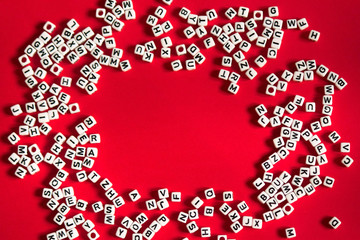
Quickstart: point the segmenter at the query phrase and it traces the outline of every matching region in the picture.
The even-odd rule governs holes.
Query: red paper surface
[[[178,212],[192,209],[190,202],[196,196],[204,198],[203,190],[210,187],[215,189],[218,199],[205,201],[205,205],[215,205],[216,213],[213,218],[201,216],[197,222],[200,227],[211,227],[212,239],[219,234],[227,234],[230,239],[284,239],[284,228],[295,227],[298,239],[358,239],[357,217],[360,213],[358,205],[360,195],[357,190],[359,165],[358,158],[359,141],[358,136],[359,104],[357,100],[359,89],[359,30],[358,1],[213,1],[176,1],[169,7],[158,1],[133,1],[137,16],[136,20],[126,21],[122,32],[114,34],[118,47],[124,49],[124,59],[130,60],[133,70],[123,73],[120,69],[104,68],[100,71],[101,76],[96,94],[89,96],[74,85],[81,66],[92,61],[92,57],[83,57],[75,67],[64,61],[63,75],[73,77],[73,87],[62,89],[71,95],[71,102],[79,102],[81,113],[74,115],[67,115],[49,124],[54,128],[48,138],[23,139],[19,144],[30,144],[35,141],[45,153],[53,143],[52,137],[59,131],[67,135],[75,134],[74,126],[89,115],[94,116],[99,123],[88,132],[101,134],[102,143],[95,146],[100,150],[93,169],[113,183],[116,191],[124,197],[126,205],[117,210],[115,225],[111,226],[103,224],[103,213],[96,214],[91,211],[91,204],[97,201],[109,203],[99,185],[90,182],[78,183],[73,171],[67,166],[71,176],[62,186],[74,186],[76,197],[89,202],[88,211],[83,213],[86,218],[93,221],[102,239],[114,239],[115,232],[124,216],[133,218],[143,211],[149,218],[147,225],[164,212],[172,221],[155,235],[155,239],[165,239],[200,238],[199,232],[192,235],[187,232],[185,225],[176,221]],[[233,191],[235,200],[229,204],[235,209],[238,202],[245,200],[251,209],[244,214],[260,218],[266,209],[255,199],[259,192],[252,187],[252,181],[263,174],[260,164],[275,150],[271,140],[279,135],[279,128],[263,128],[258,125],[254,106],[264,103],[270,111],[278,104],[283,106],[297,94],[305,97],[307,102],[316,101],[318,105],[317,114],[305,113],[302,108],[292,116],[303,121],[306,128],[321,116],[320,110],[323,87],[328,82],[316,76],[315,81],[302,83],[290,82],[287,92],[271,97],[264,94],[267,74],[280,73],[285,69],[295,70],[294,61],[315,59],[318,65],[323,64],[341,76],[349,83],[343,91],[336,90],[334,98],[333,125],[318,133],[328,149],[329,163],[321,167],[321,177],[330,176],[336,179],[333,189],[320,186],[313,195],[304,197],[293,204],[295,210],[290,216],[264,224],[262,230],[244,229],[238,235],[231,232],[229,218],[218,213],[223,191]],[[8,162],[7,157],[17,148],[8,143],[6,138],[12,131],[16,131],[25,114],[15,118],[10,113],[10,106],[31,101],[31,92],[25,84],[17,58],[28,44],[41,33],[43,24],[48,20],[57,25],[56,33],[60,33],[68,20],[74,17],[83,28],[90,26],[97,32],[105,23],[95,17],[95,8],[103,6],[104,1],[19,1],[0,1],[2,12],[0,16],[2,37],[0,38],[2,75],[1,100],[1,132],[0,155],[2,156],[0,178],[2,193],[0,200],[1,210],[0,227],[1,239],[45,239],[46,234],[60,228],[52,222],[55,213],[46,208],[46,200],[41,198],[41,191],[58,170],[41,162],[39,173],[21,180],[14,176],[15,167]],[[266,11],[269,6],[278,5],[281,19],[306,18],[310,27],[304,31],[286,30],[282,45],[276,60],[269,60],[266,66],[261,69],[255,68],[259,75],[251,81],[242,73],[238,95],[227,93],[228,82],[217,78],[222,56],[228,55],[218,46],[209,50],[204,49],[201,38],[185,39],[181,31],[188,25],[177,16],[180,8],[184,6],[198,14],[204,14],[207,9],[215,8],[220,17],[209,24],[223,24],[228,21],[224,16],[225,10],[231,6],[237,9],[240,5]],[[171,72],[169,60],[160,59],[158,50],[152,64],[146,63],[133,54],[134,45],[152,40],[150,28],[145,23],[148,14],[152,14],[159,4],[168,9],[165,20],[170,20],[175,28],[169,34],[175,45],[183,43],[188,44],[195,42],[201,49],[207,60],[194,71]],[[294,153],[276,165],[272,172],[278,174],[284,170],[296,175],[299,167],[304,165],[306,155],[317,153],[302,140]],[[171,191],[181,191],[183,202],[170,204],[170,208],[163,211],[146,211],[144,201],[157,197],[156,190],[165,187]],[[341,142],[351,142],[351,156],[356,162],[348,169],[340,163],[343,154],[339,152],[339,143],[332,144],[326,136],[335,130],[341,135]],[[306,39],[311,28],[322,32],[318,43]],[[127,193],[136,188],[142,197],[137,203],[131,203]],[[338,217],[343,223],[335,230],[329,228],[327,223],[332,216]],[[252,62],[260,51],[254,47],[245,55]],[[49,74],[45,81],[59,83],[59,78]],[[87,239],[85,231],[79,226],[80,239]],[[172,47],[172,60],[178,59]],[[81,211],[71,210],[69,217]],[[159,48],[160,43],[158,38],[155,42]]]

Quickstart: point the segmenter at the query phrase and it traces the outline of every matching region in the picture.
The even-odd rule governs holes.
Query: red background
[[[103,239],[112,239],[123,216],[134,217],[144,210],[144,201],[152,197],[158,188],[168,187],[170,191],[182,191],[183,203],[170,203],[170,208],[164,211],[173,221],[156,234],[155,239],[180,239],[184,237],[194,238],[176,219],[177,211],[190,209],[190,200],[196,196],[203,197],[203,190],[211,186],[215,189],[219,199],[222,191],[234,191],[235,201],[231,204],[234,208],[239,201],[245,200],[251,208],[247,213],[259,217],[265,209],[255,199],[257,192],[250,184],[256,177],[263,176],[259,165],[274,149],[271,139],[279,135],[279,130],[257,126],[253,107],[264,102],[269,108],[278,104],[286,104],[296,94],[304,96],[307,101],[316,101],[320,103],[323,85],[328,83],[318,77],[312,82],[300,83],[290,82],[287,93],[278,93],[275,98],[264,95],[266,75],[273,72],[277,73],[285,69],[294,70],[294,62],[301,59],[313,59],[338,73],[349,83],[343,91],[336,91],[334,99],[333,125],[318,133],[328,148],[329,163],[321,168],[321,176],[330,176],[336,179],[333,189],[318,187],[316,193],[293,204],[295,211],[283,219],[264,224],[263,230],[245,229],[237,235],[231,233],[229,219],[217,213],[214,218],[201,217],[198,222],[200,227],[211,226],[213,234],[229,234],[229,238],[279,239],[284,237],[284,227],[295,227],[299,239],[357,239],[360,194],[357,190],[359,165],[357,160],[359,145],[358,133],[359,103],[356,97],[359,91],[359,27],[358,1],[244,1],[240,2],[222,1],[174,1],[168,9],[165,19],[170,19],[175,29],[169,34],[175,45],[182,43],[191,44],[194,40],[187,40],[180,34],[186,25],[176,14],[183,5],[196,13],[203,14],[207,9],[215,8],[221,18],[211,23],[221,24],[226,22],[223,13],[229,7],[248,6],[251,10],[264,9],[273,5],[279,6],[280,19],[299,18],[306,17],[310,27],[304,31],[285,30],[284,40],[276,60],[269,60],[267,65],[258,71],[259,76],[252,81],[242,77],[238,94],[234,96],[226,91],[228,83],[216,78],[220,60],[225,52],[217,48],[202,51],[208,60],[194,71],[173,72],[169,70],[169,60],[160,59],[158,51],[153,64],[143,62],[132,54],[135,44],[152,40],[145,22],[147,14],[154,12],[160,1],[133,1],[137,16],[137,20],[127,21],[122,33],[115,33],[117,46],[124,49],[124,59],[130,59],[133,69],[126,73],[110,68],[102,69],[97,93],[90,97],[75,86],[64,91],[71,94],[71,101],[80,103],[81,113],[73,116],[68,115],[50,124],[53,128],[52,137],[58,130],[65,134],[74,133],[73,127],[86,116],[93,115],[99,123],[90,132],[100,133],[102,141],[98,146],[99,152],[94,168],[101,176],[109,179],[128,204],[116,211],[116,223],[114,227],[103,224],[103,215],[91,213],[91,203],[100,200],[106,203],[106,199],[100,187],[89,182],[77,183],[73,175],[63,186],[74,185],[76,197],[89,201],[88,211],[84,215],[93,221]],[[6,141],[7,135],[16,129],[24,115],[16,118],[10,115],[9,106],[18,103],[23,104],[31,99],[30,92],[24,82],[17,59],[27,45],[41,33],[42,26],[48,19],[56,24],[59,33],[69,19],[75,18],[82,27],[90,26],[97,31],[105,24],[94,17],[96,8],[102,6],[105,1],[46,1],[42,0],[25,1],[0,1],[0,18],[2,35],[0,39],[1,59],[1,128],[2,140],[0,144],[1,165],[0,180],[2,192],[0,200],[1,211],[0,224],[1,239],[39,239],[58,228],[52,221],[54,213],[47,209],[45,200],[41,198],[41,188],[48,187],[48,182],[56,171],[44,163],[40,164],[41,172],[33,176],[26,176],[23,181],[13,176],[15,169],[7,160],[8,155],[17,149]],[[294,173],[304,162],[305,154],[314,154],[313,150],[301,141],[296,152],[276,165],[274,174],[284,170]],[[351,156],[356,162],[348,169],[340,165],[339,144],[331,144],[326,136],[335,129],[342,137],[341,141],[351,141]],[[64,75],[77,79],[80,65],[90,62],[91,57],[84,57],[75,68],[64,62]],[[303,120],[306,128],[322,114],[307,114],[300,110],[294,117]],[[336,230],[329,229],[326,224],[331,216],[337,216],[343,224]],[[321,32],[320,40],[316,43],[306,40],[307,33],[311,28]],[[44,138],[21,140],[21,144],[35,141],[47,152],[50,145]],[[136,203],[130,203],[127,193],[136,188],[143,197]],[[162,212],[146,212],[151,220]],[[251,60],[258,55],[251,49],[247,55]],[[48,77],[47,82],[58,82],[58,78]],[[78,227],[82,239],[86,239],[85,232]],[[215,201],[216,209],[221,201]],[[202,41],[197,39],[198,47]]]

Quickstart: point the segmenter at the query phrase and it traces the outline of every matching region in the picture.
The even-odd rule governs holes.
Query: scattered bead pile
[[[75,19],[71,19],[60,35],[52,36],[56,26],[50,22],[45,23],[43,32],[32,43],[26,47],[23,55],[18,58],[26,84],[31,91],[32,102],[14,105],[10,108],[12,115],[24,118],[17,132],[10,133],[7,140],[17,148],[8,158],[9,162],[16,166],[15,175],[23,180],[28,174],[33,175],[40,171],[39,165],[44,162],[58,169],[56,176],[51,176],[48,187],[43,188],[42,196],[46,201],[46,205],[54,214],[53,221],[59,225],[59,230],[48,234],[46,239],[74,239],[80,236],[77,227],[81,226],[86,230],[88,239],[98,239],[100,235],[95,228],[95,224],[80,213],[69,218],[71,209],[104,213],[104,224],[115,225],[116,209],[125,205],[125,199],[118,194],[110,180],[99,175],[93,168],[99,150],[94,145],[100,142],[100,134],[95,132],[97,122],[93,116],[89,116],[76,124],[74,135],[66,136],[59,131],[53,139],[48,139],[52,146],[48,150],[40,149],[35,142],[31,145],[21,145],[17,143],[23,138],[49,134],[52,129],[50,122],[67,114],[75,114],[80,112],[79,104],[71,101],[71,96],[63,90],[73,85],[72,77],[62,76],[63,69],[60,65],[65,58],[72,64],[76,64],[79,59],[88,54],[95,58],[90,63],[82,66],[75,84],[90,95],[97,91],[96,85],[100,78],[99,71],[106,65],[125,72],[131,69],[130,61],[123,59],[123,50],[117,47],[112,31],[122,31],[126,24],[119,19],[130,20],[135,19],[136,15],[132,1],[123,1],[118,5],[115,0],[106,0],[104,7],[96,9],[96,18],[101,19],[107,24],[101,28],[101,33],[96,33],[89,27],[79,30],[80,26]],[[348,83],[323,65],[318,65],[315,60],[301,60],[295,63],[296,71],[284,70],[280,77],[273,73],[267,76],[266,95],[275,96],[277,92],[284,92],[292,81],[298,82],[314,80],[315,74],[328,82],[324,86],[323,101],[321,107],[312,102],[306,102],[305,98],[298,95],[284,106],[275,106],[271,115],[263,103],[255,107],[259,126],[279,128],[279,135],[273,139],[275,149],[262,164],[264,174],[253,181],[254,188],[259,191],[258,200],[270,210],[262,213],[263,219],[245,215],[249,207],[245,201],[235,201],[231,191],[223,192],[222,205],[217,209],[209,204],[209,199],[215,199],[215,192],[212,188],[205,190],[203,196],[195,196],[191,202],[192,207],[188,210],[177,213],[177,221],[185,225],[189,233],[194,233],[200,230],[200,237],[212,237],[211,227],[199,227],[196,221],[200,216],[211,217],[217,211],[230,220],[229,226],[235,234],[246,228],[262,229],[264,222],[280,219],[294,211],[293,203],[303,197],[314,193],[321,184],[330,188],[334,185],[335,179],[329,176],[320,177],[320,167],[328,162],[325,146],[316,133],[331,125],[332,105],[336,88],[342,90]],[[134,54],[141,56],[143,61],[153,62],[157,45],[155,41],[162,35],[160,58],[170,58],[173,49],[177,56],[188,55],[184,65],[187,70],[193,70],[206,59],[201,48],[209,49],[216,46],[216,42],[220,43],[223,50],[231,56],[223,56],[218,78],[231,81],[227,90],[235,95],[239,89],[240,73],[224,69],[238,65],[239,69],[250,80],[255,79],[259,71],[269,60],[276,58],[284,36],[283,20],[278,19],[279,11],[277,7],[269,7],[267,13],[259,10],[250,13],[250,9],[240,6],[238,10],[229,7],[224,14],[229,21],[222,26],[213,25],[209,29],[211,21],[219,17],[215,9],[208,10],[205,15],[197,15],[185,7],[180,10],[178,17],[189,25],[183,31],[185,39],[204,38],[203,46],[178,44],[172,49],[173,43],[170,37],[164,35],[174,29],[171,22],[165,19],[167,11],[166,6],[158,6],[153,14],[149,14],[146,20],[154,36],[154,40],[134,46]],[[124,217],[114,235],[123,239],[151,239],[170,222],[170,217],[162,214],[152,221],[143,212],[134,218]],[[298,174],[292,175],[285,171],[277,176],[269,171],[279,162],[286,158],[295,150],[300,140],[313,147],[317,155],[306,155],[305,167],[298,168]],[[73,187],[60,187],[71,174],[75,174],[79,182],[89,181],[101,187],[107,200],[105,204],[101,201],[91,203],[76,197]],[[181,192],[170,192],[166,188],[158,190],[157,198],[145,200],[145,206],[147,211],[168,209],[173,202],[181,202]],[[314,112],[318,108],[322,109],[322,116],[309,124],[290,116],[296,111]],[[304,30],[308,28],[306,18],[286,20],[286,28]],[[245,55],[252,46],[265,49],[266,56],[258,55],[252,64],[247,60]],[[43,81],[49,72],[62,78],[50,85]],[[173,72],[183,69],[183,62],[178,59],[170,62]],[[134,203],[142,197],[136,189],[128,193],[128,198]],[[345,154],[350,153],[350,142],[341,142],[340,151]],[[320,32],[310,30],[309,39],[313,41],[319,41]],[[328,137],[334,144],[342,137],[334,130]],[[344,155],[342,162],[348,168],[354,161],[349,155]],[[296,237],[295,228],[286,228],[285,233],[287,238]],[[42,66],[34,70],[32,64],[36,53]],[[335,229],[342,223],[335,217],[328,224]],[[218,235],[218,240],[227,240],[227,235]],[[162,0],[169,7],[173,0]],[[232,202],[236,202],[236,207],[230,206]]]

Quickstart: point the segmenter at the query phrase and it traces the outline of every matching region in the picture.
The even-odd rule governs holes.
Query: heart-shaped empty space
[[[89,103],[83,108],[83,112],[87,112],[87,108],[91,109],[91,113],[98,121],[98,128],[101,133],[102,145],[99,158],[96,162],[96,167],[100,167],[107,172],[106,176],[119,182],[123,186],[147,189],[151,189],[164,186],[176,189],[191,189],[196,191],[200,188],[210,186],[222,189],[244,189],[248,177],[256,175],[255,164],[263,153],[261,149],[265,148],[263,129],[256,126],[251,122],[251,115],[249,110],[257,84],[246,84],[249,88],[238,97],[221,90],[221,82],[210,76],[207,66],[212,66],[210,61],[204,68],[194,72],[180,72],[175,74],[164,70],[161,65],[149,64],[137,64],[134,71],[122,74],[104,73],[99,93],[88,99]]]

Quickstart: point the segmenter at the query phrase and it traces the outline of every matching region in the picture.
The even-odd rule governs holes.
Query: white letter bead
[[[256,65],[260,68],[262,68],[267,62],[267,60],[261,55],[259,55],[254,61]]]
[[[26,55],[27,54],[29,57],[33,57],[35,55],[36,51],[36,49],[30,45],[28,45],[25,49],[24,51]]]
[[[333,228],[335,229],[339,227],[341,223],[341,222],[338,218],[334,217],[329,221],[329,225]]]
[[[228,91],[234,94],[236,94],[238,92],[239,88],[238,84],[237,86],[236,83],[233,82],[229,85],[228,90]]]
[[[87,235],[87,237],[91,240],[95,240],[99,238],[100,236],[96,230],[94,229],[90,231]]]
[[[287,25],[287,29],[296,29],[297,27],[297,20],[295,19],[288,19],[287,21],[286,19]]]
[[[307,102],[305,105],[305,111],[308,112],[315,112],[316,108],[316,106],[315,102]]]
[[[346,85],[347,87],[347,82],[342,78],[341,78],[337,80],[335,84],[336,87],[340,90],[342,90]]]
[[[315,42],[319,40],[320,36],[320,32],[313,30],[311,30],[308,37],[309,39],[310,40],[315,41]]]
[[[223,192],[223,201],[227,202],[232,201],[233,201],[233,192],[231,191],[227,191]]]
[[[249,222],[246,224],[250,225],[248,226],[253,228],[256,229],[262,229],[262,220],[260,219],[253,219],[251,218],[253,217],[250,217],[244,216],[243,221],[244,223],[244,217],[246,221],[246,218],[249,219],[250,223]],[[252,219],[252,224],[251,226],[250,226],[251,220]]]
[[[349,167],[351,166],[354,161],[351,157],[347,156],[345,156],[341,161],[344,166]]]
[[[132,225],[134,221],[130,219],[131,218],[125,216],[121,222],[121,226],[122,224],[125,228],[129,229],[131,225]]]
[[[116,18],[112,25],[112,28],[117,31],[120,32],[124,26],[125,24],[121,21],[117,19]]]
[[[134,202],[140,199],[141,197],[141,196],[137,190],[136,189],[132,191],[129,193],[129,195],[130,199]]]
[[[220,69],[218,76],[218,78],[225,80],[228,80],[230,73],[230,71],[224,69]]]
[[[273,6],[268,8],[268,13],[269,17],[275,17],[279,16],[279,11],[277,6]]]
[[[178,71],[182,69],[183,69],[183,67],[180,60],[176,60],[172,62],[171,63],[171,64],[173,71]]]
[[[30,60],[28,56],[29,55],[23,54],[25,55],[20,56],[18,59],[19,62],[22,67],[26,66],[26,65],[30,64]]]
[[[339,140],[340,140],[341,137],[340,136],[336,131],[332,131],[334,132],[331,132],[328,136],[330,140],[334,143],[335,143]]]
[[[185,44],[181,44],[181,45],[176,46],[176,52],[178,56],[185,55],[186,53],[186,48]]]
[[[265,186],[265,184],[261,178],[257,178],[253,183],[254,187],[258,190]]]
[[[160,24],[159,24],[157,25],[156,25],[152,27],[152,31],[155,37],[157,37],[163,34],[164,32]]]
[[[211,237],[211,231],[210,227],[205,227],[201,228],[201,237],[205,238],[206,237]]]
[[[63,70],[64,69],[57,64],[55,63],[51,66],[50,71],[50,72],[57,76],[61,75],[60,74]]]
[[[206,13],[208,20],[211,21],[218,18],[218,16],[215,9],[210,9],[212,10],[208,10]]]
[[[265,114],[266,112],[267,114],[267,110],[266,107],[262,104],[261,104],[256,107],[255,108],[256,113],[260,116]]]
[[[180,9],[179,16],[184,19],[187,19],[190,14],[190,10],[188,10],[188,9],[184,7]]]
[[[215,193],[213,188],[209,188],[211,189],[206,189],[204,192],[206,200],[207,199],[211,199],[215,198]]]
[[[161,58],[170,58],[171,56],[171,49],[169,48],[161,48]]]
[[[268,83],[266,90],[266,91],[265,93],[270,96],[275,96],[276,94],[277,87],[273,86],[269,84]]]
[[[200,208],[203,204],[204,203],[199,197],[195,197],[191,202],[191,203],[196,209]]]
[[[246,72],[245,74],[250,80],[254,79],[257,75],[257,73],[253,68],[249,68]]]
[[[269,83],[269,84],[273,85],[280,79],[273,73],[269,75],[266,79]]]
[[[118,208],[124,205],[125,203],[124,199],[120,196],[119,196],[114,199],[113,200],[113,204],[114,204],[116,208]]]
[[[326,176],[323,182],[323,185],[329,188],[332,188],[334,184],[335,180],[335,179],[328,176]]]
[[[207,32],[204,26],[201,26],[195,29],[196,35],[200,38],[201,38],[207,34]]]
[[[154,58],[154,54],[150,52],[145,52],[143,55],[142,59],[143,61],[151,63],[152,62]]]
[[[90,220],[86,220],[82,225],[82,226],[85,230],[86,232],[90,232],[95,226],[93,222]]]
[[[264,220],[265,222],[269,222],[275,219],[274,216],[273,212],[271,211],[267,211],[269,212],[265,212],[263,215]]]
[[[69,110],[71,114],[77,113],[80,112],[79,104],[78,103],[74,103],[69,105]]]
[[[22,179],[24,178],[27,172],[28,171],[24,168],[20,166],[15,170],[15,176],[16,176]]]
[[[8,137],[9,142],[13,145],[15,145],[19,140],[20,142],[20,137],[14,132],[12,132]]]
[[[207,49],[211,48],[215,46],[215,42],[213,38],[212,37],[208,37],[210,38],[207,38],[203,41],[205,46]]]
[[[43,29],[49,33],[52,33],[56,26],[52,23],[49,21],[48,21],[44,24]]]
[[[83,182],[87,180],[88,179],[85,171],[80,171],[76,173],[77,179],[79,182]]]
[[[98,18],[104,18],[106,13],[106,9],[104,8],[97,8],[96,10],[95,17]]]
[[[231,7],[227,9],[225,13],[225,16],[230,20],[231,20],[237,15],[237,11],[236,11],[232,8]]]
[[[199,231],[199,229],[195,221],[191,221],[193,222],[188,223],[186,226],[189,232],[189,233],[193,233],[197,231],[198,229]]]
[[[193,37],[194,36],[195,36],[196,33],[192,26],[190,26],[184,29],[184,34],[188,40],[189,39]]]
[[[239,7],[238,12],[238,16],[240,17],[247,18],[249,13],[249,8],[243,7]]]
[[[150,199],[152,200],[149,200],[145,202],[147,209],[148,210],[152,210],[157,209],[157,207],[156,200],[154,199]]]
[[[340,152],[345,153],[349,153],[350,151],[350,143],[347,143],[344,142],[340,143]]]
[[[171,201],[174,202],[181,202],[181,192],[172,192],[171,195]]]
[[[126,239],[125,238],[127,234],[127,229],[120,227],[118,227],[115,235],[116,236],[122,239]]]
[[[157,232],[160,230],[161,226],[155,219],[149,226],[149,229],[156,233]]]
[[[146,21],[147,24],[151,26],[155,26],[157,24],[158,20],[158,18],[152,15],[148,15],[148,17]]]
[[[158,191],[158,195],[159,199],[164,199],[169,198],[169,190],[166,188],[162,188],[164,189],[159,189]]]
[[[314,72],[312,71],[305,71],[304,74],[304,80],[306,81],[310,81],[314,80]]]
[[[287,238],[292,238],[296,237],[296,235],[295,228],[287,228],[285,229],[286,237]]]
[[[277,55],[277,49],[273,48],[268,48],[267,54],[267,58],[272,59],[276,59]]]
[[[179,222],[186,223],[189,217],[189,215],[187,213],[181,212],[178,214],[178,218],[177,219]]]
[[[169,207],[169,204],[167,200],[166,199],[162,199],[157,202],[157,207],[158,205],[159,210],[163,210]]]
[[[308,28],[309,25],[308,24],[306,19],[304,18],[301,19],[297,21],[298,27],[300,30],[304,30],[304,29]]]
[[[243,202],[240,202],[237,206],[240,212],[242,213],[246,212],[249,208],[245,201],[241,201]]]
[[[16,116],[20,115],[22,112],[23,114],[23,112],[20,105],[18,104],[11,106],[10,109],[13,115]]]
[[[273,177],[273,173],[264,172],[263,179],[262,180],[267,183],[272,183]]]
[[[287,70],[285,70],[282,74],[281,78],[288,82],[293,78],[293,73]]]
[[[234,231],[232,232],[236,233],[240,232],[243,228],[243,226],[237,221],[235,222],[234,223],[230,225],[230,228]]]
[[[31,66],[30,65],[25,67],[22,69],[23,75],[24,73],[25,78],[28,78],[34,75],[34,72]]]
[[[214,207],[205,206],[204,211],[204,216],[207,216],[212,217],[214,214]]]
[[[224,215],[228,215],[229,213],[232,209],[227,203],[225,203],[221,205],[219,209],[222,214]]]
[[[253,16],[254,20],[258,21],[259,20],[263,20],[263,11],[259,10],[256,10],[253,12]]]
[[[186,69],[189,70],[195,70],[196,68],[196,61],[193,59],[189,59],[185,61]]]
[[[259,122],[260,126],[265,127],[269,124],[270,121],[269,118],[268,118],[264,115],[262,115],[258,120],[258,124]]]
[[[172,42],[170,37],[165,37],[160,40],[161,42],[162,47],[167,48],[167,47],[171,47],[172,46]]]
[[[325,77],[329,70],[328,68],[323,65],[321,65],[317,68],[316,72],[319,76],[324,77]]]

